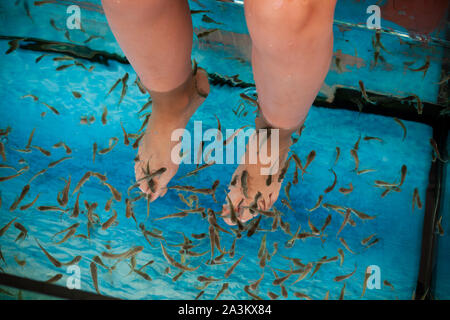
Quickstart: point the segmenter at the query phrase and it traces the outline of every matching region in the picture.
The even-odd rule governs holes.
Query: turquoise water
[[[255,293],[268,300],[268,290],[280,295],[280,287],[272,284],[274,278],[271,268],[290,269],[290,262],[281,256],[300,258],[304,264],[338,255],[338,247],[345,251],[344,263],[335,262],[324,264],[316,274],[294,284],[296,275],[285,281],[289,299],[295,299],[294,292],[301,292],[315,299],[323,299],[329,290],[330,299],[338,299],[344,282],[334,282],[334,277],[356,271],[346,282],[345,299],[361,299],[365,269],[370,265],[380,266],[381,282],[387,279],[395,288],[367,289],[363,299],[410,299],[416,286],[424,209],[412,209],[412,194],[416,187],[424,203],[432,152],[429,139],[432,135],[432,127],[414,122],[403,121],[407,129],[406,139],[402,140],[403,130],[392,118],[347,111],[311,107],[300,141],[291,148],[303,161],[312,149],[318,154],[302,180],[290,190],[293,212],[280,202],[287,197],[282,190],[275,207],[283,213],[283,220],[290,223],[293,233],[300,226],[303,233],[309,231],[308,218],[319,229],[329,214],[333,217],[323,244],[319,238],[298,239],[293,248],[285,248],[284,243],[291,238],[280,229],[275,232],[260,231],[251,237],[244,236],[237,240],[235,258],[224,257],[226,264],[213,266],[205,264],[210,254],[198,258],[185,257],[189,266],[200,266],[195,272],[186,272],[176,281],[171,280],[179,271],[174,267],[166,274],[167,264],[157,239],[151,239],[153,246],[148,243],[137,226],[141,221],[149,231],[155,228],[161,230],[168,244],[182,243],[184,235],[207,233],[209,224],[196,213],[185,218],[153,221],[158,218],[187,208],[173,189],[151,205],[148,219],[145,199],[138,201],[134,206],[137,222],[125,217],[125,201],[128,187],[134,182],[133,160],[137,150],[123,144],[122,123],[128,133],[136,133],[143,123],[137,112],[149,97],[141,93],[133,83],[136,75],[130,66],[111,61],[108,66],[80,60],[87,68],[95,66],[91,72],[76,66],[57,72],[56,67],[67,62],[52,61],[60,54],[50,54],[35,62],[42,53],[18,49],[7,56],[3,54],[8,48],[7,41],[0,41],[1,88],[0,129],[12,128],[10,134],[2,140],[6,149],[7,164],[17,169],[26,165],[18,162],[23,158],[30,167],[22,176],[0,183],[2,202],[0,210],[0,228],[14,218],[28,229],[28,237],[24,240],[14,241],[20,232],[12,225],[0,239],[1,249],[7,263],[0,262],[4,272],[43,281],[59,273],[64,276],[55,283],[64,287],[69,276],[67,267],[57,268],[47,259],[36,243],[35,238],[58,260],[65,263],[80,254],[81,289],[95,292],[89,266],[94,256],[104,251],[121,253],[134,246],[145,247],[136,257],[137,268],[151,260],[155,262],[144,270],[153,279],[149,282],[130,270],[129,259],[119,263],[112,273],[98,265],[99,289],[102,294],[128,299],[194,299],[200,291],[197,276],[211,276],[222,280],[208,285],[201,299],[213,299],[224,283],[229,283],[229,287],[219,299],[249,299],[243,287],[257,280],[264,272],[264,279]],[[57,205],[56,197],[70,175],[72,183],[68,208],[73,208],[77,197],[71,192],[85,172],[90,170],[105,174],[108,182],[121,192],[123,201],[112,203],[118,214],[117,223],[104,232],[98,225],[93,228],[90,240],[73,237],[61,244],[55,244],[62,236],[52,239],[53,234],[79,222],[76,234],[87,234],[87,218],[85,212],[75,219],[69,217],[70,213],[42,212],[35,208],[44,205]],[[194,121],[202,120],[204,129],[217,127],[215,115],[220,119],[223,128],[238,128],[244,125],[253,125],[254,117],[252,106],[247,106],[248,116],[238,118],[232,111],[241,103],[240,92],[252,93],[253,89],[212,86],[210,95],[190,121],[187,128],[192,130]],[[216,193],[217,203],[209,196],[199,195],[199,206],[219,211],[225,200],[225,190],[237,165],[215,165],[192,177],[176,180],[196,167],[182,164],[177,174],[169,185],[192,185],[198,188],[209,188],[216,179],[221,180]],[[333,181],[330,167],[336,172],[338,179],[335,189],[324,196],[323,202],[354,208],[377,218],[363,222],[354,215],[355,227],[347,225],[340,234],[356,254],[349,253],[335,236],[343,221],[343,215],[321,207],[310,213],[306,209],[313,207],[318,197]],[[85,211],[83,202],[98,203],[96,212],[103,223],[112,215],[103,209],[112,193],[92,177],[81,189],[80,206]],[[30,183],[30,191],[20,205],[31,202],[39,193],[39,199],[31,209],[9,212],[9,208],[31,177],[51,162],[67,156],[63,148],[52,148],[62,140],[72,149],[71,158],[50,169]],[[392,192],[381,199],[382,190],[374,187],[374,180],[399,181],[401,165],[407,165],[408,173],[400,192]],[[360,176],[353,171],[354,161],[349,152],[360,136],[380,137],[384,142],[361,140],[358,153],[361,169],[377,170]],[[280,248],[264,268],[260,268],[257,254],[262,238],[266,234],[269,252],[277,242]],[[197,45],[193,55],[210,73],[215,71],[215,52],[209,53]],[[107,147],[110,137],[120,138],[116,147],[107,155],[97,155],[94,164],[92,160],[92,143],[97,142],[99,149]],[[120,85],[108,96],[109,88],[128,71],[129,75],[127,95],[119,106]],[[24,149],[34,127],[33,144],[52,152],[48,157],[34,148],[31,153],[21,153],[16,149]],[[229,60],[231,68],[244,79],[252,79],[247,66],[239,68],[237,62]],[[380,241],[366,250],[359,242],[373,233]],[[198,245],[193,251],[202,252],[210,249],[209,238],[193,241]],[[220,232],[222,247],[229,249],[235,237]],[[224,280],[225,271],[243,255],[242,261],[230,277]],[[355,190],[348,195],[341,194],[338,190],[351,182]],[[166,246],[169,253],[179,262],[182,258],[175,247]],[[263,217],[260,229],[271,229],[272,219]],[[95,116],[95,121],[89,125],[79,123],[82,116]],[[292,162],[283,184],[293,180],[294,167]],[[442,282],[441,298],[448,297],[448,280]],[[103,125],[100,119],[105,105],[108,109],[107,124]],[[14,174],[16,170],[1,168],[0,177]],[[40,102],[45,102],[58,110],[60,115],[54,114]],[[23,97],[28,94],[37,95],[40,103]],[[341,149],[340,159],[334,167],[337,146]],[[104,263],[110,267],[116,261],[102,257]],[[15,260],[14,256],[27,262],[22,268]],[[81,92],[82,98],[74,98],[72,91]],[[426,92],[433,92],[426,86],[417,84]],[[229,226],[220,221],[221,226],[230,231]],[[101,44],[107,48],[118,44]],[[429,76],[439,76],[431,70]],[[449,274],[442,270],[444,279]]]

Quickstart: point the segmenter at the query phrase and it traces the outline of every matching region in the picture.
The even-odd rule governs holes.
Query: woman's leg
[[[279,168],[281,168],[289,150],[291,134],[302,125],[328,71],[332,56],[333,38],[332,25],[336,0],[245,0],[246,19],[253,45],[252,52],[252,64],[260,108],[261,116],[256,123],[256,127],[268,127],[280,129],[279,150]],[[272,178],[271,184],[267,183],[267,176],[260,175],[259,170],[260,164],[252,165],[240,165],[234,175],[240,175],[245,169],[248,173],[248,198],[244,197],[240,183],[230,186],[230,198],[235,206],[246,206],[253,201],[258,191],[262,193],[259,204],[265,209],[269,209],[277,199],[282,181],[278,182],[279,171]],[[245,221],[253,217],[248,210],[243,210],[241,220]],[[228,212],[226,207],[224,213]]]
[[[177,143],[171,141],[171,135],[174,129],[184,128],[192,115],[204,99],[198,92],[209,93],[209,86],[206,74],[201,70],[194,76],[192,75],[191,58],[192,39],[193,35],[190,12],[187,0],[102,0],[103,7],[112,31],[131,64],[143,83],[148,89],[153,101],[152,112],[145,134],[141,141],[138,154],[139,160],[135,166],[136,180],[143,178],[148,165],[151,173],[161,168],[167,168],[164,173],[153,178],[149,185],[147,180],[142,180],[140,187],[142,191],[151,194],[152,201],[165,193],[167,184],[177,171],[178,167],[171,159],[171,150]]]
[[[191,71],[192,25],[189,8],[187,0],[134,0],[128,1],[102,0],[103,7],[110,27],[121,48],[141,80],[149,90],[166,92],[180,86],[188,77]]]

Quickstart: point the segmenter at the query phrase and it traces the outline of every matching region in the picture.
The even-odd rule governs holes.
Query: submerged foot
[[[245,156],[246,161],[239,165],[232,177],[229,187],[229,192],[227,196],[227,203],[223,206],[222,215],[225,222],[230,225],[235,225],[236,223],[232,221],[231,213],[229,203],[231,203],[236,214],[237,218],[240,222],[246,222],[259,214],[256,210],[251,210],[250,207],[265,211],[270,209],[277,200],[284,177],[282,170],[286,161],[290,145],[290,134],[280,134],[278,156],[276,169],[270,171],[271,175],[265,175],[261,174],[261,169],[265,168],[269,169],[271,166],[261,162],[259,156],[256,164],[249,164],[248,162],[250,149],[248,145]],[[271,148],[270,137],[262,142],[258,142],[258,153],[265,148],[269,150],[267,154],[272,155],[273,148]]]
[[[141,141],[138,153],[138,160],[135,165],[135,171],[136,179],[142,192],[147,193],[150,197],[150,201],[153,201],[167,192],[166,186],[178,170],[178,164],[172,160],[172,150],[179,145],[179,141],[171,141],[171,137],[174,130],[185,128],[190,118],[204,101],[210,90],[206,72],[202,69],[198,69],[195,75],[191,76],[183,85],[169,93],[152,93],[153,105],[152,110],[152,114],[149,120],[146,131]]]

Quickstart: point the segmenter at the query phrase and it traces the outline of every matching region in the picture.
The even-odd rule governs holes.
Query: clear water
[[[257,294],[266,299],[268,290],[280,295],[280,287],[272,284],[274,276],[270,268],[289,269],[290,263],[281,256],[296,257],[306,263],[338,255],[337,249],[342,248],[346,255],[342,266],[337,262],[326,264],[314,275],[294,284],[295,276],[287,280],[288,299],[295,299],[293,292],[299,291],[315,299],[323,299],[329,290],[330,299],[338,299],[344,282],[334,282],[334,277],[352,272],[356,265],[356,273],[346,281],[345,299],[409,299],[416,286],[424,209],[412,209],[412,191],[417,187],[424,203],[432,152],[428,141],[433,129],[427,125],[406,121],[407,137],[402,141],[403,130],[392,118],[349,111],[311,107],[300,141],[291,148],[304,160],[312,149],[318,154],[302,180],[290,190],[294,213],[279,201],[287,196],[282,191],[275,207],[284,213],[283,219],[290,223],[293,233],[300,225],[303,231],[309,231],[308,218],[319,229],[328,215],[332,214],[332,222],[326,230],[326,242],[313,238],[296,242],[293,248],[285,248],[284,243],[291,238],[281,230],[267,233],[267,245],[271,253],[274,242],[279,244],[279,251],[264,268],[260,268],[257,254],[264,231],[237,240],[235,257],[222,259],[228,264],[212,266],[205,264],[209,255],[197,258],[186,257],[187,264],[200,267],[195,272],[185,272],[176,282],[171,279],[179,272],[174,267],[166,274],[167,263],[156,240],[149,245],[133,220],[125,217],[125,197],[134,177],[133,159],[137,150],[123,144],[121,122],[129,133],[138,132],[142,122],[137,112],[149,97],[140,93],[136,85],[132,85],[136,75],[130,66],[111,61],[109,66],[79,60],[88,68],[94,66],[92,73],[77,66],[55,72],[56,67],[64,63],[51,60],[59,54],[48,54],[37,64],[34,60],[43,53],[18,49],[7,56],[2,53],[8,50],[7,41],[0,41],[1,87],[0,129],[11,125],[12,132],[2,140],[6,148],[7,164],[20,168],[19,159],[25,159],[30,168],[24,175],[0,184],[2,203],[0,215],[0,227],[14,218],[28,229],[28,237],[22,241],[15,241],[19,232],[13,225],[0,239],[1,249],[7,263],[0,263],[5,272],[33,279],[44,281],[61,272],[64,276],[56,283],[64,287],[69,276],[65,268],[55,268],[36,244],[35,237],[58,260],[66,262],[80,254],[83,258],[78,264],[81,270],[81,289],[94,292],[89,265],[94,257],[104,251],[123,252],[134,246],[144,246],[144,250],[137,255],[137,268],[152,260],[156,261],[145,270],[153,281],[147,281],[131,271],[128,260],[120,262],[112,273],[99,266],[99,289],[102,294],[129,299],[194,299],[200,291],[197,277],[201,275],[223,279],[225,271],[240,257],[244,257],[231,276],[207,287],[201,299],[213,299],[224,282],[229,282],[229,288],[221,295],[220,299],[250,299],[242,288],[265,273]],[[104,232],[96,225],[90,239],[74,238],[56,246],[53,234],[75,223],[80,223],[77,234],[87,234],[87,218],[85,212],[75,219],[66,214],[38,211],[36,207],[42,205],[57,205],[56,197],[70,175],[72,181],[71,194],[75,185],[88,170],[106,174],[110,183],[122,193],[122,201],[112,203],[118,214],[118,223]],[[208,222],[195,213],[183,219],[152,220],[187,208],[172,189],[163,197],[150,205],[150,218],[146,218],[146,200],[137,201],[134,209],[138,223],[144,222],[147,230],[154,228],[161,230],[169,245],[183,242],[182,232],[186,235],[208,232]],[[188,124],[188,129],[192,129],[194,121],[201,120],[205,129],[217,127],[215,114],[225,128],[238,128],[245,124],[253,125],[254,117],[249,105],[247,117],[237,117],[232,111],[242,102],[239,94],[254,90],[212,85],[210,95]],[[209,196],[200,196],[200,206],[218,211],[225,200],[225,190],[237,165],[215,165],[192,177],[176,180],[193,169],[196,165],[182,165],[170,185],[183,184],[207,189],[215,179],[221,180],[217,192],[217,203]],[[241,79],[251,82],[250,67],[234,60],[216,59],[227,55],[226,49],[208,48],[196,42],[194,56],[202,67],[209,71],[228,75],[239,74]],[[314,206],[318,197],[333,181],[330,167],[336,172],[338,178],[336,188],[324,197],[324,202],[350,207],[375,216],[375,220],[363,221],[354,216],[356,227],[346,226],[339,236],[343,237],[355,254],[348,253],[336,237],[344,216],[321,207],[310,213],[306,209]],[[6,31],[15,30],[11,34],[67,41],[61,32],[55,37],[55,30],[46,21],[40,32],[33,31],[27,18],[20,6],[1,4]],[[437,100],[437,87],[423,84],[421,76],[403,81],[400,73],[389,72],[390,81],[378,81],[375,75],[370,76],[370,83],[380,87],[373,91],[388,92],[398,90],[391,85],[410,86],[406,91],[419,91],[426,101]],[[39,193],[38,202],[29,210],[9,212],[9,207],[33,175],[51,162],[66,156],[64,149],[51,147],[62,140],[72,149],[71,158],[36,178],[21,205],[28,203]],[[103,223],[112,215],[102,209],[112,194],[93,177],[83,186],[80,197],[80,206],[85,201],[98,203],[97,213]],[[381,281],[388,280],[395,289],[382,285],[380,289],[367,290],[361,298],[365,268],[370,265],[378,265],[381,271]],[[392,192],[382,199],[380,189],[374,187],[374,180],[398,181],[403,163],[409,170],[401,192]],[[360,135],[380,137],[384,142],[361,140],[359,152],[360,168],[377,170],[359,176],[353,172],[354,164],[350,151]],[[331,70],[325,82],[356,85],[365,74],[353,69],[344,75]],[[449,291],[448,271],[444,265],[449,259],[445,245],[440,247],[444,267],[440,268],[439,298],[448,298]],[[121,52],[100,19],[97,31],[105,30],[105,39],[93,40],[92,47],[113,52]],[[120,86],[107,97],[108,89],[126,72],[130,73],[129,88],[123,102],[119,105]],[[92,161],[92,144],[96,141],[100,148],[107,147],[111,136],[121,139],[113,151]],[[37,128],[32,143],[52,152],[48,158],[34,148],[31,153],[19,153],[16,149],[23,149],[33,128]],[[55,12],[63,16],[59,6],[46,5],[31,8],[36,25],[41,14]],[[374,233],[381,240],[367,250],[360,244],[361,240]],[[61,115],[55,115],[43,105],[28,98],[20,98],[30,93],[57,109]],[[429,82],[439,80],[440,67],[433,64],[426,76]],[[194,250],[199,253],[210,249],[209,239],[193,240],[198,246]],[[230,248],[234,238],[221,232],[221,247]],[[338,192],[339,187],[347,187],[351,181],[355,190],[347,196]],[[95,122],[89,125],[80,124],[81,116],[95,116]],[[169,252],[178,262],[182,258],[175,247],[166,246]],[[273,220],[263,217],[260,228],[269,230]],[[103,125],[100,120],[105,105],[108,109],[107,125]],[[283,185],[292,180],[294,172],[292,164]],[[0,177],[13,174],[15,170],[1,169]],[[341,157],[334,167],[337,145],[341,150]],[[15,262],[14,256],[27,262],[22,268]],[[86,39],[86,35],[74,32],[73,38]],[[76,196],[71,196],[68,208],[74,207]],[[79,91],[83,96],[77,100],[71,91]],[[88,11],[86,15],[98,18],[98,13]],[[101,258],[108,265],[114,264],[114,260]],[[443,226],[448,232],[448,222],[443,217]],[[199,27],[198,17],[194,15],[194,26]],[[366,48],[362,43],[357,52],[364,52]],[[335,52],[343,42],[335,42]],[[12,11],[17,22],[11,22]],[[192,9],[198,9],[197,4],[192,2]],[[211,15],[217,22],[221,16]],[[229,229],[227,225],[220,221],[222,227]]]

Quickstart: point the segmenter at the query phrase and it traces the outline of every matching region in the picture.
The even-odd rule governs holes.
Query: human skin
[[[165,194],[167,184],[176,173],[178,165],[171,161],[171,151],[178,144],[170,139],[173,130],[185,127],[191,116],[205,99],[199,92],[209,94],[209,86],[206,74],[202,69],[193,77],[191,70],[192,24],[187,0],[101,0],[111,28],[119,44],[153,99],[152,113],[138,153],[139,159],[135,166],[136,179],[144,178],[147,164],[152,172],[164,167],[168,170],[152,180],[152,188],[144,179],[140,185],[141,190],[150,195],[152,201]],[[332,25],[336,0],[245,0],[245,14],[252,43],[252,63],[260,111],[255,123],[257,128],[280,129],[279,150],[279,168],[284,163],[290,146],[290,135],[302,125],[328,71],[332,56],[333,38]],[[240,164],[233,176],[246,170],[249,174],[248,197],[244,197],[241,185],[230,186],[229,197],[233,206],[237,208],[242,222],[253,217],[248,211],[237,207],[246,207],[258,191],[263,194],[258,204],[266,210],[277,200],[281,182],[266,184],[267,177],[259,175],[261,164]],[[229,208],[225,205],[222,213],[226,216]],[[274,173],[275,182],[278,173]]]

